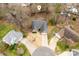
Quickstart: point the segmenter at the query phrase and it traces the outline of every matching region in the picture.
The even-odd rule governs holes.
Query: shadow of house
[[[33,20],[32,22],[32,26],[33,32],[38,32],[36,31],[43,32],[47,33],[48,29],[47,22],[46,21],[38,20]]]

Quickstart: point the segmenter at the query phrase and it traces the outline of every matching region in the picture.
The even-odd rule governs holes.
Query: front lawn
[[[9,31],[13,29],[14,28],[10,25],[6,24],[0,24],[0,40],[2,40],[2,39]]]
[[[19,44],[11,46],[8,46],[8,48],[4,50],[5,55],[8,56],[30,56],[30,54],[28,50],[23,44],[19,43]],[[17,50],[18,48],[22,48],[24,52],[21,54],[17,54]],[[22,50],[18,51],[21,52],[21,51]],[[15,48],[12,48],[13,47]]]
[[[54,26],[53,26],[53,27],[49,33],[48,34],[48,41],[49,43],[51,39],[55,34],[56,33],[60,30],[56,27]]]
[[[68,49],[69,49],[69,44],[68,46],[65,42],[61,41],[58,41],[57,44],[57,46],[60,50],[62,52]]]

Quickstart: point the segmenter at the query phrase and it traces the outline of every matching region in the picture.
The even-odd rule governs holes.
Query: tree
[[[58,23],[57,19],[58,21],[59,17],[61,10],[62,5],[60,4],[56,4],[54,5],[55,17],[56,22],[57,20],[57,23]]]

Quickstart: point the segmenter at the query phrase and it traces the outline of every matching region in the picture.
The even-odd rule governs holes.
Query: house
[[[71,13],[77,14],[78,13],[78,9],[72,6],[70,8],[69,7],[67,11]]]
[[[79,34],[72,29],[71,30],[70,26],[65,26],[65,28],[60,30],[57,34],[58,35],[62,38],[63,37],[67,38],[65,39],[70,39],[75,42],[79,42]]]
[[[75,46],[76,43],[79,42],[79,34],[73,30],[70,26],[64,26],[66,27],[62,29],[58,32],[57,32],[55,36],[60,38],[63,39],[62,41],[71,46]]]
[[[46,47],[41,47],[37,48],[33,53],[32,56],[54,56],[55,55],[50,48]]]
[[[3,42],[9,45],[11,45],[16,44],[22,40],[23,36],[24,35],[20,32],[16,32],[15,30],[12,30],[6,34],[3,38]]]
[[[79,34],[73,30],[68,26],[66,26],[64,32],[64,36],[68,39],[70,39],[74,41],[75,42],[79,42]]]
[[[57,56],[79,56],[79,50],[77,49],[73,49],[70,51],[65,51],[62,53]]]
[[[48,29],[47,22],[39,19],[35,20],[32,21],[32,26],[33,32],[38,31],[47,33]]]

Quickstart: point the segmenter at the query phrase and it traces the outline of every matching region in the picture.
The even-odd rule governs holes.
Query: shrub
[[[61,11],[61,7],[63,6],[59,3],[58,3],[54,5],[55,9],[55,13],[60,13]]]
[[[29,32],[21,32],[23,33],[23,37],[27,37],[28,33]]]

